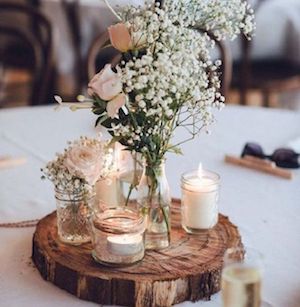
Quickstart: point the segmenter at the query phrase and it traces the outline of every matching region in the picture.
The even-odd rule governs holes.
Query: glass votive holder
[[[114,209],[109,209],[101,213],[94,214],[92,221],[92,240],[93,248],[92,257],[98,262],[105,265],[114,266],[130,265],[143,259],[145,251],[144,243],[145,221],[143,216],[139,212],[124,208],[112,208]]]
[[[199,233],[212,228],[218,223],[218,202],[219,196],[220,176],[214,172],[203,170],[200,177],[198,171],[193,171],[184,173],[181,178],[181,191],[182,195],[181,206],[181,220],[182,226],[187,233]]]
[[[57,220],[58,234],[59,238],[62,242],[74,245],[79,245],[83,243],[89,242],[91,240],[90,233],[90,222],[89,220],[93,206],[94,198],[94,193],[87,194],[82,191],[76,191],[72,192],[64,190],[55,189],[55,195],[57,211]]]

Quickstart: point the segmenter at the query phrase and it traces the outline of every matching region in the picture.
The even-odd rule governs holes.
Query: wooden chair
[[[114,67],[119,61],[120,61],[121,57],[119,52],[112,47],[101,49],[109,44],[109,35],[107,31],[97,37],[92,44],[89,50],[87,60],[87,75],[89,80],[107,63],[111,62]],[[211,33],[200,29],[195,29],[201,32],[206,32],[213,41],[215,41],[218,50],[220,54],[220,58],[222,62],[221,69],[221,93],[225,98],[228,91],[231,80],[232,64],[231,57],[229,49],[222,41],[218,41],[215,36]],[[104,55],[101,59],[101,53],[104,53]]]
[[[268,59],[268,58],[257,60],[251,59],[251,55],[252,41],[250,41],[244,36],[240,36],[241,56],[241,60],[234,63],[233,66],[233,78],[232,87],[238,89],[240,98],[240,103],[243,105],[247,104],[247,97],[250,90],[257,90],[262,94],[263,104],[264,106],[268,107],[274,104],[274,97],[276,94],[289,91],[300,90],[300,65],[296,65],[296,64],[284,59]],[[254,8],[255,12],[257,13],[262,3],[268,0],[259,0]]]
[[[222,62],[220,71],[221,73],[221,78],[220,76],[221,84],[221,94],[225,97],[227,96],[229,88],[231,83],[232,73],[232,60],[230,50],[229,48],[223,41],[219,41],[212,32],[200,29],[198,30],[203,33],[207,33],[210,38],[210,39],[214,41],[217,49],[218,50],[221,62]]]
[[[80,4],[78,0],[69,1],[67,0],[61,0],[61,4],[65,14],[69,30],[71,37],[72,46],[74,53],[76,66],[75,64],[75,84],[74,95],[73,100],[81,91],[83,86],[85,86],[87,81],[86,79],[84,67],[84,61],[81,53],[82,41],[81,29],[80,18]]]
[[[30,5],[12,3],[8,2],[0,2],[0,15],[11,16],[11,21],[18,15],[23,17],[28,20],[28,25],[36,24],[34,32],[30,26],[25,28],[23,24],[13,23],[7,24],[0,22],[0,32],[2,36],[13,38],[6,48],[3,49],[0,55],[0,62],[5,72],[12,67],[16,67],[18,68],[23,66],[34,73],[31,82],[29,103],[32,105],[44,104],[48,102],[49,88],[52,75],[53,62],[52,59],[52,29],[48,19],[36,9]],[[18,51],[30,50],[28,55],[27,53],[23,63],[21,63],[19,57],[11,50],[20,50]],[[13,92],[15,91],[13,82],[9,86]]]
[[[121,59],[121,55],[119,51],[118,51],[112,47],[105,48],[110,42],[108,31],[104,32],[97,37],[95,39],[92,43],[89,49],[87,57],[87,79],[90,80],[99,70],[103,68],[106,63],[112,63],[113,66],[117,65]]]

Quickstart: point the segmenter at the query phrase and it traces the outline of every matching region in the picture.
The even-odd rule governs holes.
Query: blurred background
[[[74,100],[78,94],[85,93],[87,83],[91,76],[116,55],[113,50],[106,50],[104,54],[98,50],[107,39],[105,31],[108,26],[116,21],[104,2],[100,0],[0,0],[0,108],[53,103],[53,95],[58,94],[66,100]],[[256,33],[251,41],[239,36],[234,42],[227,42],[220,46],[222,55],[225,86],[223,90],[228,103],[300,110],[300,0],[252,0],[252,4],[256,14]],[[142,4],[143,0],[110,0],[111,5]]]

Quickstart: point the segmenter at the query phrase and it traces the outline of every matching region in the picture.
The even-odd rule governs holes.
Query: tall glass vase
[[[170,208],[171,200],[169,186],[165,172],[165,165],[162,161],[159,165],[150,165],[146,163],[144,166],[142,177],[138,186],[137,201],[139,208],[146,218],[146,222],[145,245],[146,249],[161,249],[169,246],[170,242]]]

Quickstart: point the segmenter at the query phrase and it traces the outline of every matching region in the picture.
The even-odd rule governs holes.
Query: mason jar
[[[58,234],[59,238],[62,242],[74,245],[79,245],[90,241],[90,224],[89,220],[93,206],[94,197],[94,193],[87,194],[82,191],[76,191],[72,192],[64,190],[55,189],[55,195],[57,210],[57,220]]]

